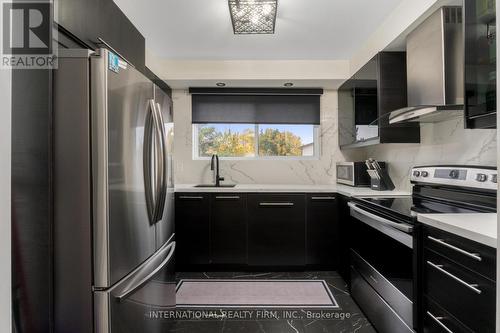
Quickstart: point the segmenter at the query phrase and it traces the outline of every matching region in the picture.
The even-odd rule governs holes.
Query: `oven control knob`
[[[480,182],[485,182],[487,179],[488,178],[486,174],[478,173],[476,176],[476,180]]]
[[[419,172],[421,171],[414,171],[413,174],[414,177],[419,177],[421,173]]]
[[[422,177],[428,177],[429,175],[430,174],[426,171],[422,171],[421,174]]]
[[[491,180],[493,183],[497,183],[497,175],[495,174],[493,175],[492,176]]]
[[[451,170],[449,174],[449,177],[453,179],[457,179],[459,175],[459,171],[457,170]]]

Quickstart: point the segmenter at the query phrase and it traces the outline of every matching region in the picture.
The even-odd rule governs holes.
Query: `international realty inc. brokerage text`
[[[177,309],[173,310],[152,310],[146,313],[146,317],[150,319],[183,320],[282,320],[295,319],[328,320],[342,320],[351,318],[351,313],[338,310],[308,310],[304,309],[298,310],[269,310],[265,309],[251,310],[210,309],[191,310],[189,309]]]

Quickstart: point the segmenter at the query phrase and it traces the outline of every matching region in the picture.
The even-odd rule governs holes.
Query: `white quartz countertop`
[[[357,187],[352,187],[345,185],[292,185],[270,184],[238,184],[234,187],[230,188],[219,187],[219,188],[208,187],[200,188],[195,187],[195,184],[175,184],[175,192],[223,192],[227,193],[248,192],[261,192],[306,193],[338,193],[347,196],[400,196],[411,195],[411,192],[395,190],[391,191],[376,191],[369,188]]]
[[[418,221],[430,226],[458,235],[494,248],[497,247],[497,213],[473,213],[471,214],[418,214]]]

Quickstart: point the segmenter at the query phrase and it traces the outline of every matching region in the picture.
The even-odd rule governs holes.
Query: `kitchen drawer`
[[[409,299],[388,280],[357,253],[351,249],[351,262],[352,266],[366,281],[384,300],[406,323],[413,323],[413,302]]]
[[[473,330],[484,333],[495,331],[495,304],[496,288],[495,283],[478,274],[472,272],[436,253],[430,250],[425,250],[424,257],[424,294],[433,300],[443,308]]]
[[[424,246],[440,254],[457,263],[494,281],[496,280],[496,253],[495,249],[459,236],[433,228],[425,226],[424,235]]]
[[[426,333],[472,333],[474,332],[464,325],[454,317],[431,300],[427,296],[424,300],[425,306],[423,313],[423,332]]]
[[[377,330],[378,332],[385,333],[412,333],[414,332],[403,320],[365,280],[359,272],[352,266],[350,267],[351,285],[351,295],[366,316]]]

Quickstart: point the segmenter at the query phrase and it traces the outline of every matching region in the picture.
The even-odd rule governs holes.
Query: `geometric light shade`
[[[228,0],[234,34],[274,34],[277,10],[277,0]]]

